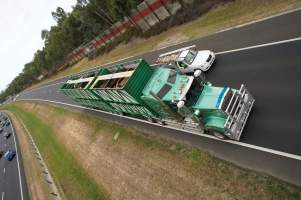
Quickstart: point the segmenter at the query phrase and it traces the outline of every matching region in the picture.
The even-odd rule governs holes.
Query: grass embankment
[[[46,162],[57,184],[62,191],[64,196],[68,199],[76,200],[76,199],[80,200],[85,199],[89,200],[96,199],[108,199],[104,191],[102,191],[92,178],[88,177],[85,171],[81,168],[80,164],[76,161],[71,153],[65,148],[63,144],[59,142],[55,136],[52,129],[51,124],[47,124],[42,121],[36,116],[32,113],[24,111],[24,110],[17,106],[8,106],[7,108],[21,119],[29,130]]]
[[[75,195],[76,199],[89,199],[104,196],[91,179],[85,177],[88,173],[98,185],[102,186],[115,199],[171,199],[175,200],[180,199],[277,199],[286,200],[301,199],[300,188],[288,184],[269,176],[241,168],[213,157],[201,151],[145,135],[140,131],[104,121],[96,117],[45,104],[17,103],[6,108],[21,117],[30,130],[49,166],[61,186],[68,195]]]
[[[183,41],[207,35],[215,32],[221,30],[258,19],[301,6],[301,0],[237,0],[233,2],[225,4],[213,9],[203,16],[193,21],[170,29],[156,36],[146,39],[135,39],[127,45],[120,45],[112,51],[107,54],[99,56],[92,60],[86,58],[69,68],[38,84],[38,85],[56,79],[99,65],[114,61],[131,56],[141,54],[160,47],[174,44]]]

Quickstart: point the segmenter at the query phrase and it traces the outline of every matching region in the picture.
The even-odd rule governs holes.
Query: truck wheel
[[[214,130],[210,130],[208,131],[209,133],[210,134],[218,138],[218,139],[225,140],[226,138],[226,136],[218,131]]]
[[[163,121],[159,120],[157,120],[157,123],[163,126],[165,126],[167,124]]]
[[[146,120],[152,123],[155,123],[156,122],[153,118],[149,117],[145,117]]]

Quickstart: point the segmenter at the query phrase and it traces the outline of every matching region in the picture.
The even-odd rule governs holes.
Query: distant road
[[[0,158],[0,200],[25,200],[29,199],[28,196],[25,177],[23,167],[20,151],[19,151],[16,140],[16,136],[12,126],[13,126],[11,123],[9,126],[5,126],[3,131],[0,135],[0,150],[5,152],[8,150],[16,150],[17,154],[12,161],[7,161],[4,157]],[[7,140],[4,136],[5,131],[11,133],[11,135]]]
[[[254,110],[251,114],[241,140],[240,147],[215,141],[206,138],[177,134],[175,130],[173,137],[192,144],[208,151],[222,158],[256,170],[263,171],[297,184],[301,185],[301,173],[297,173],[301,168],[301,127],[301,91],[300,87],[301,83],[301,10],[237,28],[229,30],[163,49],[147,53],[130,59],[131,60],[142,57],[152,64],[160,53],[195,44],[200,49],[210,49],[217,52],[216,63],[207,74],[207,79],[214,84],[221,86],[226,85],[237,88],[243,82],[256,98]],[[38,88],[22,93],[17,100],[34,99],[46,100],[61,103],[76,105],[77,104],[58,91],[65,79],[63,78],[46,84]],[[106,114],[92,112],[104,118],[114,118]],[[138,124],[133,120],[128,120],[126,124]],[[118,121],[125,122],[126,120],[114,117]],[[248,144],[253,146],[248,148]],[[274,155],[279,156],[274,159]],[[294,155],[297,159],[292,159]]]

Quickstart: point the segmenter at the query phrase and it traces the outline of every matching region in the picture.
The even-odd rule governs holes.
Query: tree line
[[[44,42],[44,47],[36,51],[31,62],[25,64],[21,73],[12,80],[5,90],[0,93],[0,102],[4,101],[7,96],[14,95],[36,82],[38,78],[41,74],[48,76],[52,75],[56,71],[56,67],[63,62],[65,56],[77,47],[90,41],[103,31],[111,27],[113,23],[121,19],[125,16],[130,14],[131,9],[135,8],[143,0],[77,0],[77,2],[70,13],[66,13],[63,8],[59,7],[51,13],[56,23],[56,25],[50,27],[50,30],[41,30],[41,37]]]

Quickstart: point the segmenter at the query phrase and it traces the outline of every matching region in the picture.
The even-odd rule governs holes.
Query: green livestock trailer
[[[99,109],[124,115],[143,117],[149,119],[157,118],[157,114],[153,110],[149,109],[141,99],[142,91],[153,73],[153,69],[143,60],[136,60],[134,61],[110,66],[107,68],[101,68],[75,75],[70,77],[68,81],[67,80],[60,90],[70,97],[81,105]]]
[[[115,109],[115,111],[121,114],[133,116],[138,116],[143,117],[148,119],[157,117],[157,113],[153,110],[149,109],[141,99],[142,91],[152,75],[154,70],[143,60],[135,60],[127,63],[119,64],[111,68],[111,73],[106,74],[102,75],[98,75],[95,79],[93,84],[88,88],[92,93],[100,98],[105,102]]]
[[[63,85],[60,90],[66,95],[68,96],[81,105],[92,108],[97,108],[110,112],[115,112],[114,108],[112,107],[104,101],[103,102],[102,98],[94,94],[89,88],[91,84],[93,84],[94,81],[97,76],[97,75],[102,74],[108,73],[108,70],[104,69],[98,70],[100,69],[95,69],[95,70],[84,72],[71,76]]]
[[[216,87],[205,81],[201,71],[197,71],[192,75],[184,74],[169,67],[159,65],[151,66],[142,59],[114,65],[81,73],[71,77],[66,82],[61,89],[64,93],[82,105],[114,113],[152,120],[154,122],[159,122],[163,124],[172,121],[184,124],[191,123],[197,124],[199,128],[221,139],[228,139],[239,140],[255,100],[243,84],[239,90],[226,87]]]

